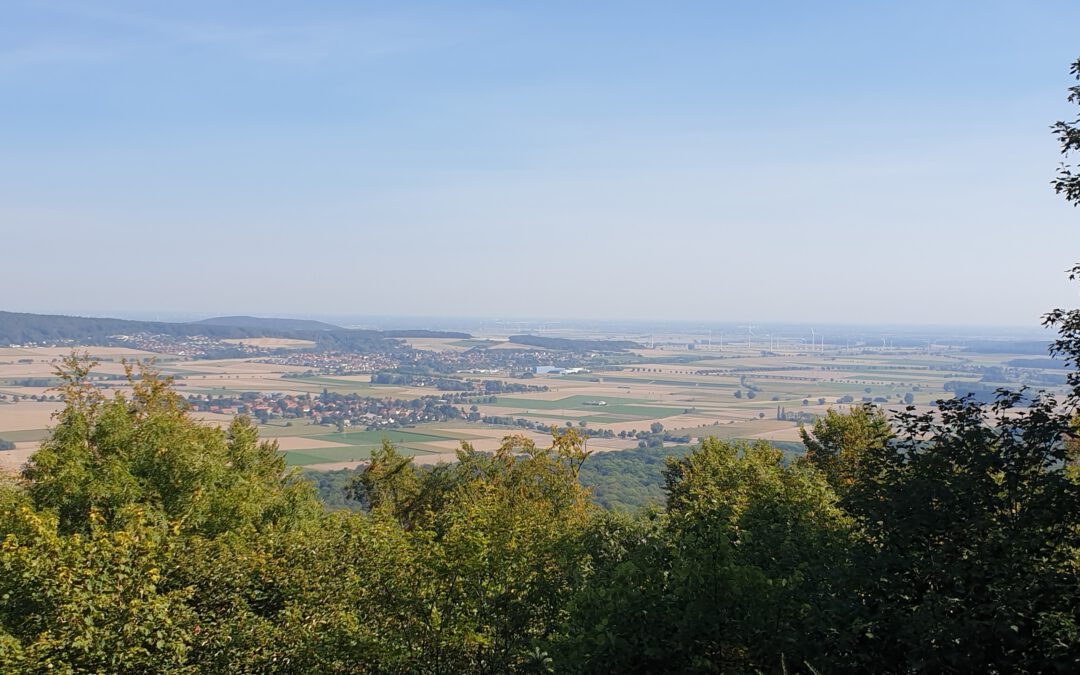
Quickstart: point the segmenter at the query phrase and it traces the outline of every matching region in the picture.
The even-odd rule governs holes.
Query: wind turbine
[[[753,328],[752,323],[744,326],[739,326],[739,328],[745,327],[748,331],[747,336],[747,349],[750,350],[751,348],[751,342],[753,334]]]
[[[812,347],[811,351],[816,351],[817,349],[817,342],[815,329],[811,326],[812,340]]]

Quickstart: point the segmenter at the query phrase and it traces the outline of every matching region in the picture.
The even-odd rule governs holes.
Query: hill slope
[[[191,323],[196,325],[228,327],[249,329],[289,331],[334,330],[346,330],[339,326],[319,321],[313,320],[282,318],[269,318],[246,316],[228,316],[226,317],[214,317]]]
[[[464,339],[472,337],[466,333],[431,331],[422,329],[385,331],[346,329],[316,321],[245,317],[225,317],[204,322],[182,323],[126,320],[114,318],[32,314],[0,311],[0,345],[42,343],[106,344],[112,336],[142,333],[161,334],[177,337],[202,336],[219,339],[266,337],[279,337],[315,340],[320,348],[335,349],[369,349],[385,340],[409,337],[434,337]]]

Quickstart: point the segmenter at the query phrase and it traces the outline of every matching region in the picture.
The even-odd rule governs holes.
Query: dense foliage
[[[694,450],[688,444],[658,447],[634,448],[621,451],[594,453],[581,467],[578,478],[582,486],[587,489],[592,502],[608,510],[631,513],[643,509],[663,507],[666,499],[664,475],[668,458],[682,458]],[[315,488],[319,501],[330,510],[360,510],[362,506],[349,489],[363,468],[328,471],[305,470],[302,474]],[[785,462],[789,462],[803,454],[803,444],[771,441],[770,446],[783,452]],[[578,429],[579,434],[588,435],[589,431]],[[419,466],[417,470],[431,470]]]
[[[668,458],[685,456],[692,449],[687,446],[637,448],[621,451],[594,454],[583,466],[580,475],[581,483],[589,488],[594,502],[608,510],[631,512],[646,507],[662,507],[665,500],[663,475],[666,468]]]

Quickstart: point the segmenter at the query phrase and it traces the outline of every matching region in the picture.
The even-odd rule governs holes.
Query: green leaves
[[[186,603],[191,595],[184,589],[161,592],[161,567],[170,554],[169,546],[144,524],[132,522],[123,530],[108,530],[94,524],[88,534],[65,535],[59,532],[57,517],[21,506],[0,511],[0,530],[7,533],[0,551],[0,664],[18,664],[18,669],[36,670],[58,666],[81,671],[124,672],[184,670],[190,646],[189,630],[194,618]]]
[[[835,613],[854,603],[841,584],[848,569],[854,526],[836,505],[832,492],[812,467],[785,466],[780,452],[763,443],[752,446],[708,439],[688,457],[670,461],[666,476],[668,512],[656,520],[636,525],[610,516],[597,522],[586,538],[593,556],[593,574],[572,600],[569,637],[561,647],[568,667],[590,672],[604,670],[744,671],[778,669],[778,653],[819,658],[828,632],[839,628]]]
[[[272,443],[259,443],[255,427],[244,417],[234,421],[227,432],[200,424],[186,414],[182,400],[171,390],[169,381],[144,365],[137,374],[129,366],[130,398],[119,394],[107,400],[84,381],[89,365],[73,356],[61,373],[67,383],[62,389],[67,404],[49,438],[30,461],[24,475],[30,482],[28,493],[36,506],[57,512],[63,531],[87,532],[91,512],[98,512],[107,522],[119,524],[128,509],[136,505],[146,513],[188,531],[210,535],[245,527],[261,528],[269,524],[289,522],[298,525],[315,517],[320,511],[310,487],[286,474],[283,460]]]
[[[1057,176],[1051,183],[1056,193],[1064,195],[1066,200],[1075,206],[1080,204],[1080,170],[1063,162],[1059,168]],[[1067,158],[1080,151],[1080,115],[1076,119],[1056,122],[1051,128],[1060,145],[1063,157]],[[1070,103],[1080,105],[1080,85],[1070,87],[1067,99]],[[1080,58],[1070,66],[1070,74],[1080,82]]]

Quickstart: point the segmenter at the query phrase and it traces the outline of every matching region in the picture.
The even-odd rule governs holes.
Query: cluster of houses
[[[186,398],[192,411],[232,415],[248,415],[264,424],[276,420],[289,420],[308,419],[315,424],[374,429],[391,428],[431,422],[440,422],[464,417],[465,413],[459,405],[469,402],[460,396],[428,396],[410,400],[402,399],[366,397],[328,393],[313,396],[309,394],[299,395],[280,393],[245,392],[236,396],[224,395],[217,396],[196,394]]]
[[[288,366],[306,367],[312,371],[297,376],[308,376],[318,374],[347,375],[394,369],[399,365],[399,360],[387,353],[360,353],[336,351],[298,351],[278,356],[256,359],[256,362]]]
[[[403,362],[415,366],[427,368],[434,372],[445,373],[491,374],[502,373],[511,375],[532,374],[537,372],[537,368],[551,368],[581,372],[588,372],[581,366],[581,356],[575,354],[542,349],[527,348],[517,349],[494,349],[477,347],[464,351],[447,351],[437,352],[417,350],[411,354],[403,356]]]
[[[267,353],[267,349],[251,345],[239,344],[204,336],[177,336],[165,334],[138,333],[130,335],[113,335],[109,337],[110,346],[123,346],[150,352],[169,354],[195,359],[220,358],[236,358]]]

